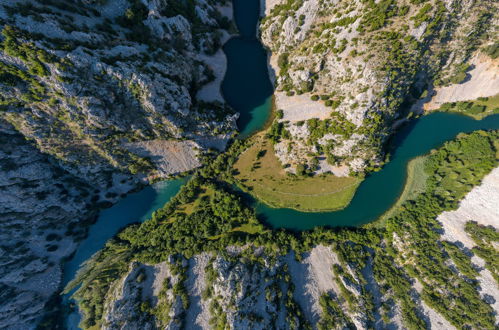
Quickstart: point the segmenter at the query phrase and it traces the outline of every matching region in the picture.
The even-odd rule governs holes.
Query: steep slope
[[[315,169],[315,158],[327,156],[328,162],[334,166],[348,165],[351,173],[370,171],[384,163],[383,145],[393,130],[392,126],[397,119],[406,117],[410,104],[437,86],[464,82],[468,76],[467,71],[472,68],[470,61],[477,49],[484,51],[497,44],[498,6],[496,1],[439,0],[327,1],[280,0],[264,2],[265,16],[261,25],[261,38],[271,52],[270,65],[275,74],[276,96],[276,108],[283,110],[282,122],[289,133],[276,145],[276,152],[282,163],[291,165],[290,170],[301,163]],[[493,89],[494,80],[484,82],[484,89]]]
[[[97,165],[133,173],[153,173],[155,162],[146,156],[168,157],[168,153],[159,155],[143,144],[141,153],[134,147],[138,142],[162,140],[190,140],[196,143],[185,145],[190,152],[196,154],[196,148],[210,147],[210,140],[222,139],[236,128],[229,109],[220,101],[208,102],[195,99],[198,91],[215,77],[208,65],[201,61],[203,55],[215,53],[227,32],[220,28],[230,28],[229,19],[218,12],[214,3],[177,5],[164,1],[152,1],[145,4],[140,1],[120,1],[94,6],[81,4],[75,5],[57,1],[19,2],[4,4],[1,13],[3,29],[2,73],[4,77],[2,89],[2,118],[13,124],[26,137],[35,140],[40,150],[50,154],[81,171],[85,166],[87,172],[92,172]],[[175,172],[167,168],[158,173],[162,176]],[[188,170],[197,164],[186,164],[182,170]]]
[[[58,306],[56,300],[61,284],[61,261],[73,254],[99,209],[109,206],[128,192],[154,180],[190,170],[200,165],[203,152],[210,148],[224,149],[229,136],[235,131],[235,114],[219,96],[220,81],[224,71],[213,64],[220,60],[221,45],[233,31],[230,12],[230,4],[224,1],[190,1],[183,3],[166,0],[73,1],[53,0],[27,1],[0,1],[0,146],[0,206],[0,218],[2,229],[0,284],[2,293],[0,328],[32,328],[49,311]]]

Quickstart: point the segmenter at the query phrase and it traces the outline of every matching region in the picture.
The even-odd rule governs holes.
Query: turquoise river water
[[[447,113],[434,113],[413,121],[401,128],[391,141],[391,160],[382,170],[367,177],[360,186],[349,206],[341,211],[318,213],[305,213],[287,209],[274,209],[256,201],[255,204],[259,218],[272,227],[282,227],[298,230],[304,230],[319,226],[357,226],[374,220],[388,210],[398,198],[405,184],[407,163],[412,158],[426,153],[462,132],[468,132],[480,129],[499,129],[499,115],[490,116],[480,121],[459,115]],[[228,62],[228,68],[222,86],[223,95],[229,104],[241,114],[238,123],[243,138],[263,128],[270,115],[273,90],[269,77],[266,52],[257,37],[257,25],[260,12],[259,1],[233,0],[235,18],[240,34],[227,42],[224,47]],[[128,196],[109,209],[102,211],[96,223],[91,228],[87,239],[82,242],[73,258],[64,265],[64,284],[68,283],[75,275],[80,265],[104,246],[105,242],[130,223],[147,220],[153,212],[162,206],[176,194],[187,179],[179,179],[159,183]],[[79,317],[75,312],[66,319],[68,328],[77,328]]]
[[[179,179],[160,182],[147,187],[138,192],[130,194],[108,209],[102,211],[99,216],[95,224],[91,226],[88,236],[79,246],[76,252],[70,260],[64,264],[63,281],[65,287],[75,276],[81,265],[95,253],[102,249],[107,241],[122,229],[131,223],[142,222],[150,218],[153,212],[161,207],[177,194],[183,184],[187,182],[188,178],[181,178]],[[80,316],[77,311],[69,312],[65,315],[65,328],[70,329],[79,329]],[[68,307],[71,293],[64,296],[62,304]]]
[[[457,134],[482,129],[499,129],[499,115],[490,116],[478,121],[463,115],[437,112],[422,117],[405,126],[394,136],[391,148],[391,160],[382,170],[369,176],[362,182],[350,204],[345,209],[333,212],[315,213],[304,213],[289,209],[275,209],[257,202],[257,211],[261,219],[274,227],[281,227],[300,230],[310,229],[316,226],[357,226],[373,221],[386,212],[396,201],[403,189],[407,174],[407,163],[414,157],[428,153],[432,149],[438,147],[446,141],[454,138]]]
[[[244,138],[261,129],[269,118],[271,113],[271,104],[273,89],[269,76],[267,61],[267,53],[257,37],[257,28],[260,10],[259,1],[233,0],[234,16],[240,35],[232,38],[223,46],[227,59],[227,70],[221,88],[225,99],[240,115],[238,122],[241,131],[239,137]]]

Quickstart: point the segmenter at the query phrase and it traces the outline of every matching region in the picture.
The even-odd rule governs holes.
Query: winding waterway
[[[357,226],[373,221],[386,212],[397,200],[403,189],[407,174],[407,163],[414,157],[425,154],[445,142],[454,138],[457,134],[482,129],[499,129],[499,115],[490,116],[480,121],[475,120],[469,117],[457,114],[445,113],[432,113],[412,122],[404,127],[394,136],[391,148],[391,160],[382,170],[369,176],[362,182],[350,204],[344,209],[339,211],[319,213],[304,213],[289,209],[276,209],[269,207],[262,203],[257,203],[257,212],[260,218],[273,227],[281,227],[300,230],[310,229],[316,226]]]
[[[460,115],[447,113],[433,113],[410,123],[402,128],[394,137],[391,144],[391,160],[382,170],[367,177],[360,186],[349,206],[341,211],[318,213],[304,213],[289,209],[275,209],[255,200],[255,204],[259,218],[273,227],[281,227],[299,230],[309,229],[318,226],[357,226],[374,220],[388,210],[397,199],[402,191],[406,176],[407,161],[415,157],[426,153],[462,132],[468,132],[480,129],[499,129],[499,115],[490,116],[480,121]],[[241,137],[246,137],[263,128],[270,116],[273,88],[269,78],[266,52],[257,37],[257,26],[260,13],[260,1],[233,0],[234,15],[240,35],[229,40],[224,47],[228,62],[227,72],[222,84],[222,91],[225,99],[233,108],[241,114],[238,123],[241,130]],[[177,179],[156,184],[137,193],[131,194],[109,209],[102,211],[96,223],[91,228],[88,237],[82,242],[73,258],[64,265],[64,286],[74,277],[81,264],[102,248],[107,240],[114,236],[120,229],[131,223],[147,220],[155,210],[161,207],[175,195],[187,179]],[[66,321],[69,328],[76,328],[79,318],[74,312]]]
[[[499,129],[499,115],[491,116],[479,121],[460,115],[448,113],[433,113],[416,120],[405,126],[393,137],[391,145],[391,161],[380,171],[369,176],[362,182],[348,207],[339,211],[319,213],[305,213],[290,209],[272,208],[263,203],[254,201],[259,218],[276,229],[281,227],[300,230],[310,229],[316,226],[357,226],[373,221],[387,211],[396,201],[403,189],[406,177],[407,164],[410,159],[424,154],[460,133],[481,129]],[[227,102],[241,114],[238,124],[241,129],[241,136],[246,137],[263,128],[270,115],[273,89],[269,76],[266,51],[257,37],[257,27],[260,14],[259,1],[233,0],[235,20],[241,35],[231,39],[224,47],[228,62],[227,72],[222,85],[222,92]]]

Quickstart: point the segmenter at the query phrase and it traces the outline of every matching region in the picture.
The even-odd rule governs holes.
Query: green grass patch
[[[235,232],[244,232],[250,234],[254,234],[261,233],[264,229],[262,225],[261,224],[251,223],[247,223],[233,229],[232,231]]]
[[[401,207],[406,201],[415,199],[418,195],[426,190],[426,182],[428,175],[425,171],[425,163],[427,156],[421,156],[413,159],[408,163],[407,170],[407,177],[403,192],[401,194],[396,202],[386,213],[381,216],[379,220],[372,224],[379,226],[383,225],[386,220],[400,213]]]
[[[499,94],[491,97],[482,97],[472,101],[466,101],[447,103],[443,104],[438,111],[450,112],[454,112],[464,114],[472,117],[475,119],[480,120],[484,118],[489,115],[495,114],[499,114]]]
[[[242,188],[250,193],[260,200],[273,207],[293,208],[300,211],[311,212],[342,209],[348,205],[361,181],[357,178],[347,177],[338,177],[331,175],[303,176],[295,176],[286,172],[275,155],[272,144],[262,133],[253,137],[254,142],[239,158],[233,167],[238,171],[235,177]]]

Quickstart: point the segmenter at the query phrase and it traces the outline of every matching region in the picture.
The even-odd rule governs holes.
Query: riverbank
[[[428,176],[425,172],[424,167],[427,156],[420,156],[410,160],[407,166],[407,178],[402,192],[395,203],[386,213],[379,217],[379,219],[372,223],[366,225],[366,227],[381,227],[385,225],[386,220],[396,215],[400,210],[401,205],[405,203],[406,201],[411,200],[424,191],[426,187],[426,180]]]
[[[300,323],[321,324],[330,319],[328,305],[342,311],[343,322],[361,327],[371,320],[385,329],[391,326],[422,328],[438,325],[445,318],[454,326],[465,316],[467,324],[476,325],[476,309],[449,310],[434,302],[442,301],[448,304],[469,300],[482,310],[481,324],[493,324],[486,297],[479,294],[488,292],[467,281],[459,267],[470,262],[462,258],[457,270],[450,266],[456,251],[441,240],[436,215],[456,207],[458,201],[492,169],[497,149],[490,147],[497,138],[498,132],[464,134],[434,151],[430,157],[431,182],[443,181],[418,197],[418,207],[412,210],[410,202],[403,206],[403,212],[383,230],[340,228],[333,230],[324,227],[296,234],[286,230],[265,230],[256,218],[254,212],[218,180],[230,171],[230,164],[245,145],[237,140],[227,154],[221,154],[186,185],[184,191],[147,223],[130,228],[120,235],[121,241],[111,241],[102,252],[102,258],[95,258],[88,264],[94,264],[82,278],[81,304],[98,311],[88,317],[91,324],[145,328],[149,325],[164,328],[178,323],[188,327],[206,325],[206,319],[218,320],[235,328],[250,328],[247,316],[257,312],[262,318],[251,322],[252,327],[267,329],[276,324],[290,324],[285,315],[300,315]],[[140,269],[156,267],[158,272],[146,271],[145,276],[139,276]],[[123,264],[113,262],[129,253],[133,254]],[[446,114],[439,119],[457,118],[470,119]],[[447,286],[440,279],[448,280],[457,285]],[[331,215],[326,213],[317,215],[326,220]],[[301,220],[308,220],[308,214],[300,213]],[[386,180],[380,180],[378,188],[386,186]],[[275,313],[278,309],[282,316],[276,321]],[[455,170],[462,174],[453,181]],[[255,230],[241,230],[242,224]],[[431,293],[427,295],[421,291],[422,287]],[[166,273],[168,267],[168,279],[159,274]],[[383,305],[387,301],[395,301],[389,305]],[[110,278],[109,273],[118,274]]]
[[[361,180],[353,177],[338,177],[326,174],[311,176],[307,175],[299,176],[286,171],[276,156],[272,143],[266,136],[266,131],[253,135],[250,147],[240,155],[233,168],[238,172],[235,176],[239,183],[240,187],[264,203],[275,208],[288,208],[303,212],[319,212],[339,210],[347,206],[353,197]]]
[[[495,114],[499,114],[499,94],[489,97],[481,97],[474,100],[445,103],[436,111],[451,112],[457,113],[469,116],[477,120],[481,120],[486,117]]]

